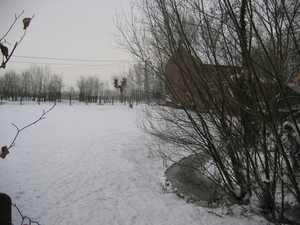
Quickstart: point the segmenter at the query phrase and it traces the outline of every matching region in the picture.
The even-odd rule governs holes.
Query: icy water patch
[[[238,203],[231,198],[225,198],[226,194],[220,187],[207,178],[194,168],[199,168],[201,165],[201,161],[205,161],[205,157],[202,155],[193,155],[183,159],[169,167],[165,173],[168,181],[170,182],[174,192],[176,192],[180,198],[186,198],[187,202],[191,202],[204,207],[219,207],[225,204],[227,205],[236,204]]]

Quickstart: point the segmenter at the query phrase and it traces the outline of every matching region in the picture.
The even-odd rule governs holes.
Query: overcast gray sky
[[[15,15],[20,14],[24,9],[24,13],[6,39],[11,45],[5,44],[8,48],[12,48],[15,42],[19,40],[23,33],[23,29],[22,18],[35,16],[27,29],[27,33],[21,44],[17,48],[6,69],[0,69],[0,75],[11,69],[19,73],[30,67],[32,63],[41,66],[48,65],[52,72],[63,76],[65,85],[69,86],[71,85],[75,86],[77,78],[82,75],[97,75],[100,79],[109,80],[112,75],[121,73],[123,66],[129,65],[123,61],[132,61],[132,58],[123,50],[116,48],[116,45],[111,36],[111,33],[117,33],[116,29],[113,23],[113,19],[117,12],[126,11],[130,10],[130,0],[21,0],[1,0],[0,16],[1,20],[0,35],[2,37],[11,25],[14,20]],[[69,59],[83,60],[81,61],[74,61]]]

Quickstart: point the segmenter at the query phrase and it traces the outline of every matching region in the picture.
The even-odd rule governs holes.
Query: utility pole
[[[144,71],[145,77],[145,87],[146,91],[145,89],[146,93],[146,102],[149,106],[149,80],[147,66],[148,66],[148,62],[147,61],[149,60],[146,60],[145,63]]]

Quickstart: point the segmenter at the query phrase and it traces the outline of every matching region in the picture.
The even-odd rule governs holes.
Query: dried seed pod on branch
[[[19,18],[23,15],[24,11],[18,15],[19,16],[15,15],[15,18],[12,24],[9,28],[8,30],[0,40],[0,46],[1,52],[3,56],[2,62],[0,66],[0,68],[6,68],[6,65],[7,63],[10,59],[14,52],[16,48],[21,42],[25,36],[26,34],[27,27],[28,27],[34,15],[30,18],[27,18],[29,17],[23,19],[23,25],[24,32],[19,41],[17,41],[12,49],[9,54],[9,50],[5,45],[4,47],[3,43],[6,42],[5,38],[10,32]]]
[[[24,18],[23,21],[23,25],[25,26],[22,28],[26,30],[29,25],[32,18]]]

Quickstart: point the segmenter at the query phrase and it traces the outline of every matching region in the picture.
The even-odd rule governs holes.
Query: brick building
[[[179,108],[183,106],[186,108],[196,109],[200,111],[225,109],[221,107],[227,107],[229,102],[233,100],[232,86],[229,85],[241,73],[241,68],[232,67],[228,66],[203,64],[200,60],[198,60],[188,51],[182,46],[180,46],[175,53],[167,63],[165,67],[166,79],[166,106]]]

